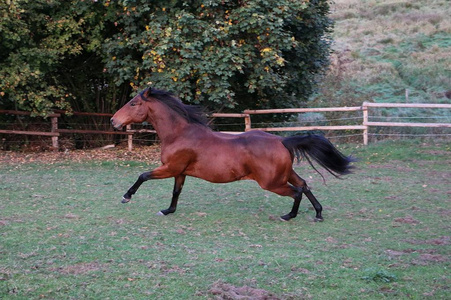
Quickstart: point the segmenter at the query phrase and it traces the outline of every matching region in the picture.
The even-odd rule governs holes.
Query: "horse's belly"
[[[246,169],[245,165],[237,158],[225,159],[217,158],[213,160],[199,160],[192,164],[185,170],[185,174],[191,176],[196,177],[215,183],[225,183],[239,180],[244,179],[249,179],[248,177],[249,173]]]

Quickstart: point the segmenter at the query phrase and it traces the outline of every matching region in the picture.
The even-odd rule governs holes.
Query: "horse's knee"
[[[150,178],[150,172],[146,172],[142,173],[139,177],[139,180],[143,182],[149,180]]]

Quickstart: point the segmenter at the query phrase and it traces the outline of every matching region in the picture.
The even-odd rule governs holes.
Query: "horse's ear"
[[[149,101],[149,99],[151,96],[151,88],[150,87],[143,90],[139,93],[139,95],[141,98],[141,100],[145,101]]]

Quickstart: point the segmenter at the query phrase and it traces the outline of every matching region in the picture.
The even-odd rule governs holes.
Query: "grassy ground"
[[[414,142],[393,144],[388,142],[366,147],[347,146],[340,148],[347,153],[353,153],[361,158],[356,173],[341,180],[327,177],[327,186],[306,164],[296,167],[301,175],[309,181],[315,194],[324,207],[325,222],[313,223],[314,212],[307,200],[302,203],[299,217],[289,222],[279,222],[278,217],[291,209],[291,200],[263,191],[253,182],[241,182],[223,185],[216,185],[188,177],[176,214],[166,217],[155,216],[156,212],[168,206],[172,188],[172,179],[145,183],[129,204],[120,204],[121,196],[140,173],[151,167],[142,162],[122,161],[102,161],[5,164],[0,165],[0,299],[205,299],[233,297],[240,292],[258,299],[266,295],[284,299],[345,299],[378,299],[382,298],[445,299],[450,295],[450,223],[451,219],[450,190],[450,149],[448,145],[426,145]]]
[[[333,6],[332,16],[336,23],[333,35],[335,52],[331,71],[324,81],[322,91],[314,100],[314,105],[351,105],[360,104],[364,101],[389,102],[406,102],[405,89],[409,90],[408,102],[437,103],[448,103],[451,96],[451,28],[449,0],[335,0]]]

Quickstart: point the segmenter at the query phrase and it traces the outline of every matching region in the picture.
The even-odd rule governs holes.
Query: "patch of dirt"
[[[415,170],[411,167],[403,166],[404,163],[400,161],[394,160],[387,164],[381,164],[383,163],[373,164],[369,165],[369,168],[374,169],[385,169],[396,170],[400,172],[411,172]]]
[[[338,240],[333,237],[330,236],[328,237],[324,240],[328,243],[332,243],[333,244],[338,243]]]
[[[426,253],[420,255],[419,258],[414,261],[413,264],[418,265],[427,265],[430,263],[435,263],[446,262],[449,260],[447,256],[442,255],[438,254],[430,254]]]
[[[52,271],[58,271],[61,273],[65,274],[80,275],[85,274],[91,272],[102,270],[104,269],[104,266],[103,266],[97,262],[92,262],[88,263],[81,263],[73,265],[66,266],[55,269],[52,269]]]
[[[407,254],[418,253],[422,254],[421,255],[420,257],[422,257],[424,254],[426,258],[427,257],[431,255],[436,255],[437,250],[435,249],[406,249],[398,251],[396,250],[394,250],[388,249],[384,251],[389,257],[393,258],[397,258]]]
[[[70,213],[69,213],[65,215],[64,218],[69,219],[79,219],[80,217],[80,216]]]
[[[451,154],[451,152],[450,151],[442,150],[423,150],[418,152],[422,153],[427,154],[435,156],[439,155],[448,156]]]
[[[408,243],[416,245],[447,245],[451,244],[451,237],[449,236],[441,236],[443,237],[433,239],[425,240],[407,240]]]
[[[100,148],[84,150],[76,150],[60,152],[53,151],[43,152],[27,152],[5,151],[0,151],[0,164],[9,164],[9,165],[25,163],[40,163],[53,164],[58,162],[67,161],[84,162],[88,160],[115,161],[141,161],[156,164],[160,163],[160,146],[137,146],[131,151],[124,147],[116,147],[105,149]]]
[[[291,269],[292,272],[298,272],[302,274],[308,274],[312,273],[307,269],[303,268],[300,268],[293,266]]]
[[[407,224],[419,224],[420,222],[412,217],[413,216],[405,216],[407,217],[399,218],[394,219],[395,223],[396,222]]]
[[[447,209],[440,209],[438,212],[438,213],[440,216],[444,216],[446,217],[451,215],[451,210]],[[446,193],[449,195],[451,195],[451,191]]]
[[[262,289],[258,289],[254,288],[248,286],[236,287],[232,285],[221,282],[217,282],[212,285],[209,291],[210,294],[214,296],[214,299],[219,300],[277,300],[281,299],[272,293]]]
[[[389,257],[393,257],[392,258],[401,256],[407,254],[407,252],[401,251],[392,250],[388,249],[389,250],[385,250],[385,252]]]

